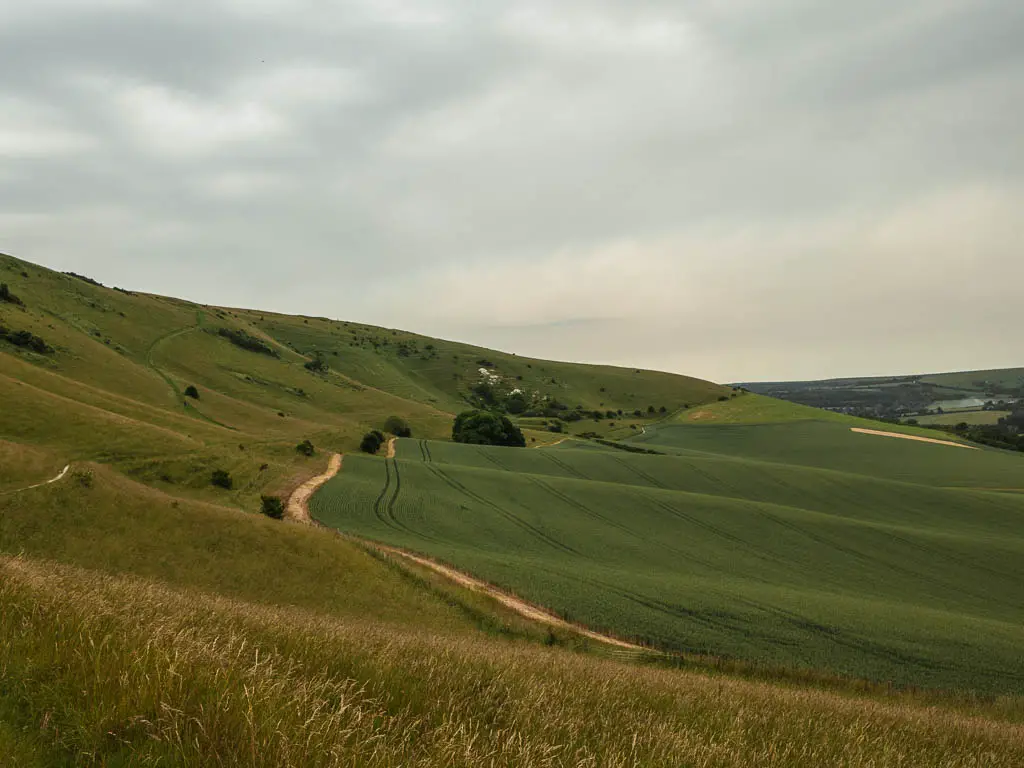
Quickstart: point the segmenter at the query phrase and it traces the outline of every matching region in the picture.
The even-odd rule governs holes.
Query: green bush
[[[230,474],[226,470],[220,469],[212,471],[211,479],[211,483],[215,486],[228,490],[233,489],[233,480]]]
[[[282,519],[284,515],[284,504],[281,498],[274,496],[261,496],[261,513],[273,519]]]
[[[529,403],[525,394],[521,392],[514,392],[507,397],[505,403],[505,408],[507,412],[516,415],[524,413],[527,409]]]
[[[474,410],[463,412],[457,416],[453,426],[452,439],[456,442],[473,444],[518,447],[525,447],[526,441],[520,429],[509,420],[507,416],[486,411]]]
[[[185,396],[189,397],[196,400],[200,399],[199,393],[197,389],[194,385],[189,385],[184,391]]]
[[[313,352],[313,359],[305,363],[304,367],[311,372],[325,374],[330,370],[329,366],[324,356],[320,351]]]
[[[390,416],[385,423],[385,430],[393,435],[397,437],[412,437],[412,432],[411,428],[405,420],[397,416]]]
[[[0,324],[0,339],[5,340],[16,346],[29,349],[40,354],[51,354],[55,350],[47,344],[41,337],[37,336],[26,330],[22,330],[16,331],[8,329]]]
[[[379,450],[381,446],[385,441],[385,437],[379,430],[372,430],[364,435],[360,444],[360,450],[369,454],[376,454]]]
[[[307,439],[296,445],[296,451],[301,454],[307,456],[313,456],[315,453],[315,447],[309,439]]]

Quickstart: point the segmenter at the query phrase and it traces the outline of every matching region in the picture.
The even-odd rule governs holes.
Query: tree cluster
[[[455,442],[472,444],[517,447],[525,447],[526,442],[521,430],[505,415],[481,410],[472,410],[461,413],[456,417],[453,427],[452,438]]]
[[[378,430],[372,430],[366,433],[362,439],[360,446],[360,450],[369,454],[377,454],[380,448],[386,441],[385,435]]]

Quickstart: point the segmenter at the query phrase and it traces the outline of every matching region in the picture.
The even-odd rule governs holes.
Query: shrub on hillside
[[[381,446],[385,441],[385,437],[379,430],[372,430],[363,436],[360,446],[360,450],[369,454],[376,454],[379,450]]]
[[[94,484],[94,475],[91,469],[81,469],[72,473],[72,482],[84,488],[92,488]]]
[[[281,498],[274,496],[264,496],[261,496],[261,513],[273,519],[282,519],[284,515],[284,504]]]
[[[486,406],[491,406],[497,404],[496,396],[493,385],[487,380],[483,380],[471,387],[471,391],[476,397],[479,403]]]
[[[218,335],[228,340],[235,345],[245,350],[273,357],[279,357],[279,353],[259,338],[239,329],[226,328],[221,328],[217,331]]]
[[[37,336],[26,330],[14,331],[0,325],[0,340],[4,340],[16,346],[29,349],[40,354],[51,354],[55,350],[47,344],[41,337]]]
[[[452,439],[456,442],[473,444],[518,447],[525,447],[526,441],[520,429],[509,420],[507,416],[486,411],[474,410],[463,412],[457,416],[453,426]]]
[[[524,413],[527,409],[529,402],[525,393],[518,391],[514,391],[506,398],[505,405],[506,412],[516,415]]]
[[[728,401],[729,397],[725,395],[723,395],[718,397],[718,401],[721,402]]]
[[[184,391],[185,396],[189,397],[196,400],[200,399],[199,393],[197,389],[194,385],[189,385]]]
[[[309,439],[307,439],[296,445],[296,451],[301,454],[307,456],[313,456],[315,453],[315,447]]]
[[[405,420],[397,416],[390,416],[385,423],[385,430],[393,435],[397,437],[411,437],[412,433],[411,428]]]
[[[10,303],[19,306],[24,306],[24,302],[18,297],[10,292],[9,285],[3,282],[0,286],[0,302]]]
[[[220,469],[212,471],[211,480],[212,485],[228,490],[233,489],[233,480],[230,474],[226,470]]]
[[[320,351],[313,352],[313,359],[305,363],[304,366],[309,371],[316,373],[326,374],[330,369],[325,357]]]

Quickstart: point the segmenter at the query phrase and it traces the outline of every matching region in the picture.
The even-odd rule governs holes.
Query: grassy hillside
[[[0,439],[53,453],[58,459],[99,461],[161,490],[252,509],[260,492],[284,490],[311,466],[291,449],[304,438],[328,449],[354,449],[365,430],[380,427],[391,414],[405,418],[418,436],[443,437],[449,433],[453,413],[468,407],[466,399],[486,363],[489,380],[545,398],[590,408],[673,408],[714,399],[726,390],[718,385],[672,374],[541,361],[359,324],[212,307],[100,286],[80,277],[61,274],[6,256],[0,256],[0,277],[20,303],[0,303],[0,327],[37,336],[50,351],[41,351],[0,338],[0,402],[4,402]],[[235,474],[236,489],[228,493],[211,490],[208,476],[215,465]],[[328,370],[314,373],[305,366],[316,352],[323,353]],[[9,468],[12,486],[34,476],[28,465],[23,472]],[[197,388],[198,400],[183,395],[190,385]]]
[[[847,765],[982,766],[1008,768],[1024,761],[1019,714],[994,705],[951,708],[897,700],[880,701],[599,660],[554,649],[517,646],[471,636],[400,628],[371,620],[326,618],[293,609],[273,609],[209,595],[178,592],[133,579],[104,577],[50,564],[0,558],[0,651],[5,676],[0,691],[0,753],[6,765],[176,765],[359,766],[690,765],[743,766]]]

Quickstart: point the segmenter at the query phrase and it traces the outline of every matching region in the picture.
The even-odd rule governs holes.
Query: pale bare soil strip
[[[974,450],[977,450],[977,447],[951,441],[942,440],[892,432],[861,428],[851,428],[852,432],[871,435],[890,437],[949,446]]]
[[[642,646],[589,630],[579,625],[570,623],[539,607],[507,593],[487,583],[455,569],[425,557],[400,549],[372,542],[364,543],[386,553],[407,559],[427,568],[472,591],[483,593],[522,616],[528,619],[554,627],[572,631],[585,637],[621,648],[639,651],[649,650]]]
[[[387,445],[386,458],[394,458],[396,454],[396,447],[397,437],[393,437],[388,441]]]
[[[650,650],[640,645],[599,633],[569,622],[539,607],[505,592],[488,583],[433,560],[404,550],[351,536],[346,533],[347,537],[385,553],[407,559],[431,570],[468,589],[485,594],[525,618],[553,627],[572,631],[585,637],[620,648],[638,651]],[[342,454],[333,454],[326,473],[310,479],[297,488],[289,499],[287,506],[287,518],[306,524],[314,524],[308,509],[308,501],[315,492],[342,469]],[[394,458],[396,437],[388,442],[388,458]]]
[[[293,492],[288,501],[286,514],[289,519],[308,524],[312,523],[308,508],[308,499],[323,485],[336,475],[341,468],[343,459],[342,454],[336,453],[331,456],[328,467],[326,472],[310,479],[303,483]]]
[[[55,483],[63,479],[67,475],[71,465],[69,464],[55,477],[43,482],[21,488],[5,491],[0,494],[1,495],[11,494],[29,490]]]

